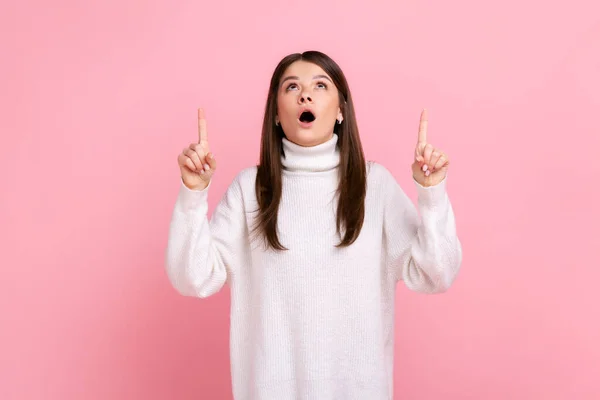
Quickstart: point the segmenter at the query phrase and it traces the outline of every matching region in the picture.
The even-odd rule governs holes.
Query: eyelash
[[[317,85],[321,84],[322,85],[323,85],[326,90],[328,87],[326,83],[322,81],[317,81]],[[289,91],[291,87],[295,85],[298,86],[294,83],[291,83],[286,87],[286,91]]]

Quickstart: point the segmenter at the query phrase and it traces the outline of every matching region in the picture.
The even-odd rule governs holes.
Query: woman
[[[230,340],[233,393],[236,400],[245,399],[392,399],[393,391],[394,317],[396,283],[401,280],[412,290],[428,293],[444,292],[454,281],[462,259],[462,249],[456,234],[454,215],[446,190],[447,155],[426,142],[427,114],[422,114],[412,172],[418,192],[419,213],[388,170],[375,162],[365,163],[348,82],[337,64],[323,53],[312,51],[285,57],[276,68],[271,80],[263,123],[259,166],[242,170],[228,188],[209,221],[207,217],[209,186],[217,165],[209,149],[206,123],[201,109],[199,113],[199,142],[186,147],[178,157],[182,182],[172,217],[165,266],[171,283],[180,294],[204,298],[218,292],[226,282],[231,289],[231,323]]]

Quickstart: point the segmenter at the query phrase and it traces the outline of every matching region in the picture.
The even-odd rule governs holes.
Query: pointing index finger
[[[206,125],[206,121],[203,108],[199,108],[198,111],[198,124],[199,138],[199,142],[206,142],[208,141],[208,137]]]
[[[421,114],[419,127],[418,136],[418,143],[426,143],[427,141],[427,134],[428,116],[427,109],[423,109],[422,113]]]

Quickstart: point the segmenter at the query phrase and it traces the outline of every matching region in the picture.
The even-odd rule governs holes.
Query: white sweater
[[[204,298],[218,292],[226,282],[231,290],[230,349],[233,392],[235,400],[334,400],[380,400],[393,398],[394,313],[396,283],[401,280],[409,288],[417,292],[433,293],[446,291],[456,277],[462,258],[462,248],[456,233],[454,214],[446,190],[446,180],[436,186],[425,188],[417,183],[419,213],[388,170],[376,163],[369,163],[364,226],[357,241],[348,248],[335,248],[340,238],[335,234],[336,202],[332,201],[338,182],[339,151],[335,134],[330,141],[315,147],[305,148],[283,139],[284,156],[283,192],[279,210],[278,229],[281,243],[290,250],[280,252],[266,250],[260,238],[252,240],[249,233],[258,209],[254,190],[256,167],[244,169],[228,188],[209,221],[207,217],[209,188],[202,191],[189,190],[182,182],[172,217],[166,254],[166,270],[171,283],[180,294]]]

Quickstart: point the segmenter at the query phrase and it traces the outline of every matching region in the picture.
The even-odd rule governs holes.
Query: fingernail
[[[205,164],[204,167],[204,168],[207,172],[210,168],[208,164]]]
[[[423,171],[427,171],[428,167],[427,165],[423,165],[422,169]]]
[[[431,175],[430,174],[430,171],[426,171],[425,174],[427,176]]]

